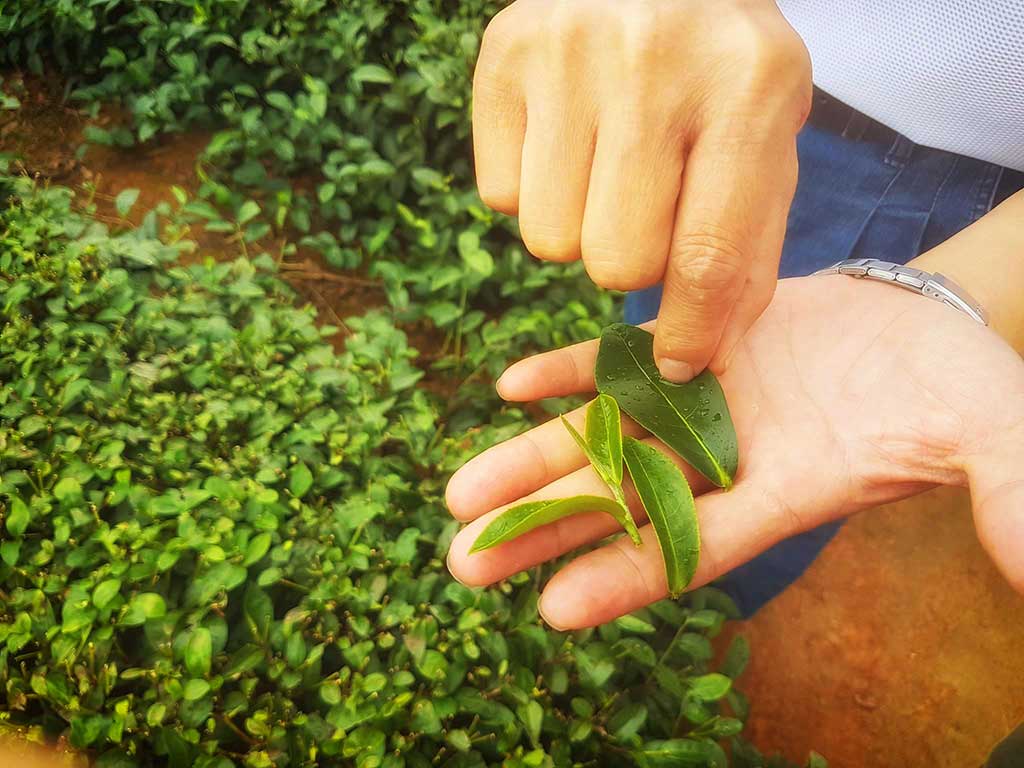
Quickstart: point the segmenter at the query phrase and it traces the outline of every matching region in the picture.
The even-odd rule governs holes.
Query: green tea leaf
[[[724,768],[725,762],[718,762],[717,757],[721,750],[712,742],[705,740],[681,739],[648,742],[643,749],[637,753],[641,764],[647,768],[680,768],[684,766],[699,766],[703,768],[714,766]]]
[[[209,630],[204,627],[198,627],[192,631],[186,648],[184,657],[186,669],[195,678],[205,677],[210,673],[212,657],[212,636]]]
[[[13,536],[21,536],[28,526],[30,519],[30,514],[28,506],[18,497],[15,496],[11,498],[6,521],[6,527],[9,533]]]
[[[648,716],[648,710],[645,704],[634,703],[626,706],[615,714],[608,723],[608,728],[617,740],[624,741],[631,739],[645,723]]]
[[[611,490],[615,499],[623,509],[628,509],[622,487],[622,446],[621,419],[618,407],[613,398],[600,394],[588,407],[586,417],[586,439],[581,435],[563,415],[561,419],[562,423],[586,456],[599,476]],[[635,545],[639,546],[641,542],[639,532],[631,515],[626,515],[619,520]]]
[[[373,64],[363,64],[354,70],[351,76],[354,81],[362,83],[371,83],[388,84],[394,81],[394,77],[391,72],[379,65]]]
[[[749,661],[751,653],[749,643],[745,637],[741,635],[736,635],[731,642],[721,666],[721,672],[734,680],[741,676]]]
[[[289,487],[292,494],[297,498],[301,498],[309,491],[313,484],[313,477],[311,471],[305,464],[301,462],[293,466],[290,474],[289,483]]]
[[[132,188],[123,190],[115,197],[115,207],[119,216],[126,217],[134,206],[138,199],[140,194],[140,190]]]
[[[596,511],[604,512],[612,516],[626,528],[626,517],[632,521],[629,511],[618,502],[606,497],[587,495],[583,495],[567,498],[528,502],[510,508],[501,514],[486,527],[477,538],[470,550],[471,553],[478,552],[508,541],[538,527],[571,515]]]
[[[620,408],[614,398],[604,394],[600,394],[588,407],[585,428],[586,442],[608,471],[611,479],[616,485],[621,485],[623,473],[622,436]]]
[[[690,692],[692,696],[702,701],[716,701],[726,695],[732,687],[732,679],[720,673],[710,673],[690,680]]]
[[[524,725],[531,742],[534,746],[538,746],[544,714],[543,709],[537,701],[531,700],[525,705],[519,708],[517,712],[520,720]]]
[[[247,200],[238,210],[237,216],[239,227],[243,226],[260,214],[261,210],[259,204],[252,200]]]
[[[661,378],[653,357],[653,336],[643,329],[616,323],[602,333],[595,374],[598,392],[613,396],[620,407],[642,426],[664,442],[718,487],[730,488],[738,465],[738,446],[735,432],[724,394],[715,376],[706,370],[686,384],[676,384]]]
[[[100,610],[104,609],[114,598],[119,593],[122,583],[120,579],[109,579],[100,583],[93,591],[93,604]]]
[[[148,620],[162,617],[167,613],[166,603],[163,597],[156,593],[139,593],[133,597],[129,603],[121,622],[129,627],[143,624]]]
[[[692,578],[698,565],[700,550],[700,533],[693,496],[685,477],[672,460],[653,447],[636,439],[627,437],[624,443],[624,456],[631,477],[656,534],[665,564],[669,593],[674,597],[680,595]]]
[[[210,685],[207,681],[199,679],[191,679],[185,684],[183,694],[185,701],[195,701],[204,697],[210,690]]]

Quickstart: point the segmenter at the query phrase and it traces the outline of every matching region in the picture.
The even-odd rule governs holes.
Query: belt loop
[[[866,131],[871,123],[871,119],[865,115],[855,110],[851,110],[851,113],[841,134],[843,138],[858,141],[862,140]]]
[[[884,162],[888,165],[899,168],[904,167],[910,159],[916,144],[901,134],[897,133],[889,150],[884,158]]]

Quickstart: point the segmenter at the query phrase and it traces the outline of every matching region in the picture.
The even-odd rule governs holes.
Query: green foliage
[[[473,449],[440,415],[440,403],[420,384],[423,374],[404,334],[381,312],[350,320],[343,352],[326,343],[331,335],[273,274],[271,259],[178,263],[179,249],[160,242],[152,214],[138,230],[115,234],[74,211],[64,190],[34,190],[26,180],[0,179],[2,197],[13,196],[0,215],[0,709],[10,722],[68,734],[72,744],[100,754],[99,766],[257,768],[332,765],[365,768],[651,764],[647,754],[686,749],[696,765],[721,765],[723,738],[744,755],[757,754],[737,739],[729,678],[712,675],[710,639],[721,627],[723,598],[713,591],[698,591],[684,603],[664,602],[595,631],[555,634],[538,623],[535,582],[525,575],[479,592],[450,581],[442,562],[457,525],[442,507],[443,480]],[[470,425],[483,445],[505,437],[523,421],[521,413],[499,413]]]
[[[691,581],[698,567],[701,549],[698,516],[692,492],[686,478],[673,460],[654,447],[631,437],[626,437],[624,447],[625,461],[637,492],[655,532],[664,561],[668,591],[671,597],[679,596]]]
[[[621,408],[639,424],[656,436],[715,485],[729,489],[736,471],[738,462],[738,442],[723,390],[715,375],[707,369],[686,384],[676,384],[661,377],[653,356],[653,335],[643,329],[619,323],[611,326],[602,332],[595,372],[597,390],[615,398]]]
[[[487,525],[474,542],[469,551],[473,553],[485,550],[511,540],[542,526],[547,525],[565,517],[588,512],[602,512],[608,514],[625,527],[629,511],[619,502],[604,496],[586,495],[579,495],[567,498],[525,502],[514,506],[504,511]]]
[[[484,24],[504,4],[497,0],[289,0],[275,3],[240,0],[99,0],[87,4],[55,0],[1,0],[0,5],[0,62],[40,72],[50,64],[69,77],[72,100],[97,112],[100,104],[122,104],[128,121],[87,130],[89,141],[118,147],[198,126],[215,131],[202,159],[200,199],[187,204],[188,213],[217,230],[232,232],[237,221],[247,242],[285,233],[338,269],[364,268],[382,283],[401,321],[425,321],[445,332],[440,365],[469,372],[482,368],[495,376],[513,355],[595,337],[613,316],[613,298],[592,288],[578,265],[537,264],[523,249],[513,220],[485,209],[475,192],[469,137],[471,74]]]

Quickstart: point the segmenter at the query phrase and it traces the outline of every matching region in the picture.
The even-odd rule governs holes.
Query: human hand
[[[555,261],[583,260],[593,281],[606,288],[632,291],[665,281],[663,302],[656,333],[655,356],[665,378],[684,382],[709,365],[718,374],[726,368],[739,340],[770,302],[775,286],[785,224],[797,177],[795,138],[810,108],[811,65],[804,45],[771,0],[519,0],[494,17],[484,36],[474,82],[473,125],[478,187],[482,198],[492,208],[518,216],[523,240],[534,256]]]
[[[722,381],[740,443],[740,467],[731,492],[714,489],[676,456],[696,495],[702,542],[701,564],[690,587],[700,586],[742,564],[780,540],[833,519],[943,485],[970,485],[978,537],[1009,581],[1024,593],[1024,362],[995,332],[940,304],[887,286],[834,275],[782,281],[771,305],[743,341]],[[588,494],[611,495],[563,427],[554,420],[482,453],[458,471],[448,485],[448,505],[457,518],[471,523],[452,542],[448,566],[455,577],[468,585],[486,585],[615,533],[618,525],[600,512],[566,518],[490,550],[467,554],[478,533],[507,505],[529,500]],[[553,577],[541,595],[541,614],[555,627],[567,629],[600,624],[666,596],[667,590],[660,551],[650,526],[644,526],[642,548],[623,538],[580,556]],[[510,367],[498,382],[499,393],[508,400],[521,401],[592,391],[597,342],[589,342],[529,358]],[[641,521],[642,507],[631,489],[626,494],[635,517]],[[626,419],[623,431],[638,437],[643,431]],[[582,408],[570,416],[577,428],[583,421]]]

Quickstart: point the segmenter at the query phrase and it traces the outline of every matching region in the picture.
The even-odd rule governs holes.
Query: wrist
[[[947,241],[910,262],[910,266],[930,272],[942,273],[964,288],[988,313],[990,326],[1020,354],[1024,356],[1024,193],[1018,193],[975,223]]]

